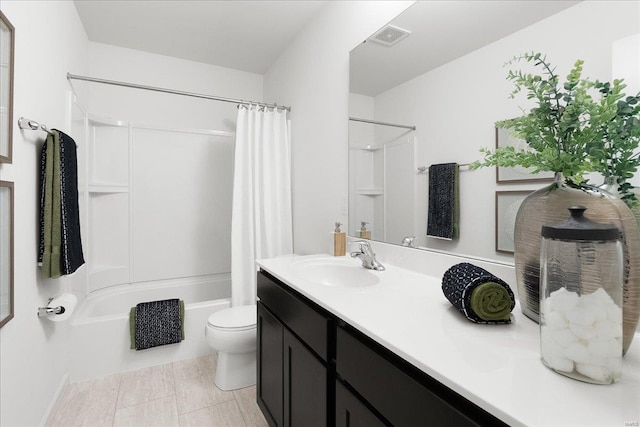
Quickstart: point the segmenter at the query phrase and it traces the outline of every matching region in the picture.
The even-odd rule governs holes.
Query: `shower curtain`
[[[231,241],[231,249],[232,307],[256,303],[256,273],[255,260],[292,253],[292,231],[289,122],[285,110],[263,108],[256,106],[239,106],[236,134]]]

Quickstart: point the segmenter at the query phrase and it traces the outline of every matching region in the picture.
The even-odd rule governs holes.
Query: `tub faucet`
[[[368,241],[361,240],[352,242],[359,245],[359,251],[351,252],[351,257],[360,259],[364,268],[370,269],[378,271],[384,271],[385,267],[376,259],[375,254],[372,249]]]
[[[402,246],[414,248],[417,246],[414,246],[413,241],[415,240],[415,236],[408,236],[404,238],[402,242]]]

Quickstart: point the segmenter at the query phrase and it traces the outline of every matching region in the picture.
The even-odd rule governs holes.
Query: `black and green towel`
[[[71,137],[60,131],[54,129],[48,135],[41,152],[40,195],[40,242],[38,260],[42,267],[42,276],[48,278],[55,278],[75,272],[84,262],[80,231],[78,196],[77,161],[76,143]]]
[[[444,164],[433,164],[429,168],[427,236],[444,239],[451,240],[459,236],[459,196],[458,181],[459,165],[456,163],[446,163]]]
[[[510,314],[515,306],[515,300],[513,292],[507,283],[485,270],[469,263],[461,263],[453,266],[446,271],[442,280],[442,289],[445,296],[457,310],[464,314],[471,322],[488,324],[495,323],[510,323]]]
[[[140,303],[130,309],[130,349],[140,350],[168,344],[178,343],[184,339],[184,316],[185,312],[184,301],[177,299],[167,299],[158,301],[146,302]]]

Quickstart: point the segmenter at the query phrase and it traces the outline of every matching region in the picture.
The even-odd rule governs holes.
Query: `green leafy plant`
[[[527,99],[534,101],[535,106],[519,117],[497,122],[496,127],[507,128],[515,136],[527,142],[528,150],[517,150],[512,147],[502,147],[492,150],[485,148],[480,150],[484,160],[472,163],[471,168],[490,166],[510,167],[519,166],[530,168],[532,173],[547,171],[562,173],[570,185],[578,186],[584,183],[584,173],[595,171],[616,178],[623,198],[630,204],[636,202],[628,182],[640,165],[640,158],[635,152],[640,142],[640,95],[626,96],[623,92],[625,86],[620,79],[612,83],[594,82],[582,77],[583,61],[578,59],[562,84],[549,60],[540,53],[531,52],[515,57],[504,65],[510,66],[518,62],[526,62],[541,70],[538,74],[510,70],[506,79],[513,81],[515,87],[511,94],[511,98],[524,91]]]
[[[511,60],[505,65],[511,65],[516,62],[525,61],[543,69],[540,74],[536,74],[510,70],[507,79],[513,81],[515,87],[510,96],[513,98],[525,88],[527,99],[533,99],[536,105],[522,116],[497,122],[496,126],[509,129],[515,136],[527,142],[531,150],[516,150],[512,147],[502,147],[495,150],[481,149],[484,159],[473,163],[471,167],[496,166],[506,167],[521,166],[531,169],[532,173],[544,171],[560,172],[571,182],[575,184],[582,182],[584,173],[590,170],[590,163],[586,156],[588,143],[592,141],[595,131],[589,126],[589,114],[594,108],[595,104],[589,92],[595,84],[582,77],[583,61],[577,60],[563,84],[549,61],[541,53],[526,53]]]
[[[631,191],[632,187],[627,181],[632,177],[640,165],[640,153],[636,152],[640,142],[640,93],[634,96],[626,96],[623,91],[626,86],[622,80],[614,80],[613,83],[596,81],[594,86],[601,94],[600,101],[591,113],[591,121],[600,125],[598,137],[591,141],[587,147],[589,156],[593,169],[604,176],[616,180],[618,191],[624,200],[631,205],[637,203],[636,195]]]

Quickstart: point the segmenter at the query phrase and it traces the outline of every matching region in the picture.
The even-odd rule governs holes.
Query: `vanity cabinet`
[[[327,426],[328,398],[328,339],[330,318],[299,296],[288,290],[273,277],[261,272],[258,276],[258,293],[259,299],[257,317],[257,403],[271,426]]]
[[[373,410],[365,407],[357,408],[358,419],[368,419],[364,425],[375,425],[367,416],[376,414],[387,423],[394,426],[415,426],[419,425],[438,426],[507,426],[505,424],[485,411],[418,369],[390,351],[343,322],[336,332],[336,373],[339,380],[350,387]],[[345,424],[338,421],[338,425],[348,426],[357,424]],[[336,408],[342,407],[339,400]],[[363,413],[366,408],[369,414]],[[337,391],[337,399],[341,396]]]
[[[335,385],[336,389],[336,427],[383,427],[386,425],[379,417],[351,392],[346,387],[342,382],[336,381]]]
[[[265,271],[258,272],[258,302],[257,403],[271,426],[335,426],[339,427],[416,426],[507,426],[503,422],[426,374],[376,342],[298,293]]]

